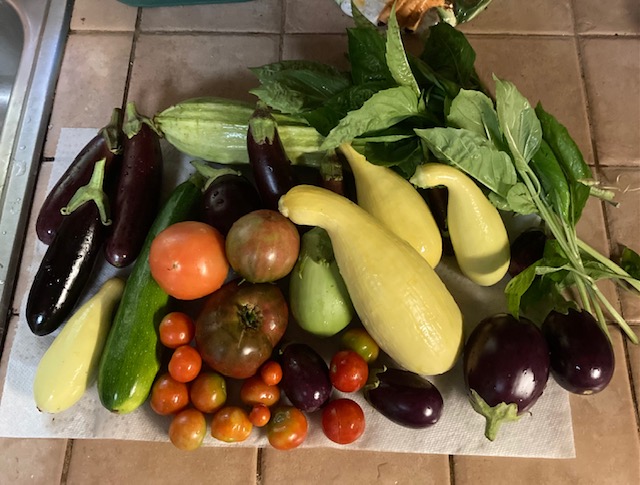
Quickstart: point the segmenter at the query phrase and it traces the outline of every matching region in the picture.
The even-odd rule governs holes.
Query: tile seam
[[[455,485],[455,455],[449,455],[448,457],[449,473],[449,481],[450,485]]]
[[[279,36],[278,57],[278,61],[283,61],[284,43],[286,29],[287,7],[287,0],[280,0],[281,10]]]
[[[258,447],[257,451],[256,462],[256,485],[262,485],[263,481],[262,473],[263,461],[263,452],[264,448],[262,447]]]
[[[123,92],[122,107],[123,112],[125,112],[127,100],[129,95],[130,83],[133,71],[133,68],[135,60],[135,55],[137,44],[138,39],[140,34],[140,26],[142,19],[142,8],[138,8],[136,18],[135,29],[133,33],[130,54],[127,67],[127,72],[125,80],[125,84]]]
[[[60,485],[66,485],[68,481],[68,477],[69,471],[72,452],[74,440],[69,438],[67,441],[64,459],[63,463],[63,467],[60,479]]]
[[[638,400],[638,396],[636,395],[634,377],[631,365],[631,358],[629,348],[630,342],[629,344],[628,338],[624,338],[623,334],[624,342],[624,348],[626,365],[628,374],[631,391],[631,397],[634,410],[634,415],[636,422],[636,430],[640,439],[640,404]]]

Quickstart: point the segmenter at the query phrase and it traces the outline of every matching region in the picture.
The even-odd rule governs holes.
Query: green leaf
[[[572,221],[571,212],[571,201],[569,184],[559,163],[546,141],[543,138],[539,149],[534,155],[530,163],[530,165],[540,182],[544,193],[544,197],[549,204],[562,219],[568,221]]]
[[[491,0],[456,0],[454,3],[454,10],[456,19],[459,24],[470,21],[483,11],[491,2]]]
[[[542,261],[539,261],[532,264],[508,282],[505,288],[505,292],[507,299],[508,310],[515,318],[519,318],[520,306],[521,299],[533,282],[536,275],[536,266]]]
[[[631,249],[627,247],[623,247],[620,263],[621,268],[631,276],[635,279],[640,279],[640,255]]]
[[[542,137],[542,129],[534,110],[525,97],[520,94],[515,85],[507,81],[502,81],[494,77],[496,84],[496,106],[501,129],[512,153],[520,163],[528,163],[539,148]]]
[[[365,146],[364,155],[368,161],[374,164],[390,167],[395,167],[398,172],[406,178],[410,178],[415,172],[417,166],[424,162],[424,155],[420,141],[418,137],[414,137],[392,142],[382,143],[367,143]]]
[[[500,128],[497,114],[494,108],[492,100],[486,95],[479,91],[461,89],[459,93],[453,100],[447,120],[448,125],[460,128],[464,128],[486,138],[492,142],[493,146],[502,151],[506,149]]]
[[[420,89],[412,72],[407,57],[402,40],[400,28],[397,21],[394,4],[388,23],[386,42],[386,57],[387,65],[392,76],[398,85],[410,87],[419,97]]]
[[[529,192],[524,184],[520,182],[518,182],[509,189],[506,197],[507,203],[511,211],[525,215],[537,213],[537,209],[533,201]]]
[[[426,146],[439,160],[459,168],[497,194],[506,199],[511,188],[517,181],[517,176],[512,161],[506,153],[496,150],[486,138],[466,129],[448,128],[433,128],[424,130],[416,129],[416,133],[423,141]]]
[[[419,113],[418,107],[419,100],[414,91],[406,86],[401,86],[377,92],[363,104],[361,108],[354,111],[350,111],[328,135],[321,146],[321,149],[329,149],[337,147],[342,143],[350,141],[357,137],[366,133],[391,127],[402,120]]]
[[[570,223],[575,226],[580,218],[590,194],[590,188],[579,181],[593,178],[591,170],[585,161],[577,145],[570,135],[567,129],[554,117],[543,109],[539,102],[535,110],[541,126],[543,136],[562,168],[569,184],[572,209]]]
[[[446,23],[439,23],[429,29],[429,34],[420,58],[426,62],[434,72],[443,78],[453,82],[459,87],[471,89],[480,87],[474,65],[476,57],[475,52],[467,40],[463,33]],[[448,93],[452,98],[458,92]]]
[[[351,0],[351,7],[352,17],[357,28],[375,30],[376,28],[364,15],[355,1]]]
[[[384,38],[376,29],[362,28],[353,28],[347,29],[348,41],[348,54],[351,67],[351,75],[353,84],[363,84],[373,82],[385,82],[388,88],[394,86],[395,82],[387,66],[386,57],[386,47]]]

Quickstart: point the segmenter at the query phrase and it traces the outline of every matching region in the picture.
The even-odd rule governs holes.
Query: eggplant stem
[[[138,134],[142,127],[145,124],[151,128],[159,137],[163,136],[151,119],[142,115],[137,112],[134,102],[129,102],[126,106],[125,120],[122,129],[124,133],[129,139]]]
[[[202,190],[205,191],[216,179],[225,175],[229,175],[242,176],[241,172],[226,167],[224,168],[216,168],[203,161],[197,160],[193,160],[189,163],[197,170],[197,172],[207,179]]]
[[[68,204],[60,210],[61,214],[66,216],[72,213],[85,203],[93,201],[97,206],[102,224],[109,226],[112,222],[109,218],[109,203],[108,198],[103,189],[104,171],[106,160],[104,158],[95,164],[91,178],[88,184],[79,188],[72,197]]]
[[[122,112],[120,108],[115,108],[112,113],[110,123],[104,127],[99,132],[106,142],[109,151],[116,155],[122,153],[121,132],[122,134]]]
[[[471,389],[471,394],[470,398],[471,404],[474,410],[486,418],[485,433],[485,437],[491,441],[495,441],[499,429],[502,423],[518,421],[522,417],[518,415],[518,409],[517,404],[513,403],[509,404],[502,402],[493,407],[489,406],[479,394],[475,390]]]

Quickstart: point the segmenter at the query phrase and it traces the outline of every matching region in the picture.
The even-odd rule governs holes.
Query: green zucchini
[[[190,219],[200,199],[203,179],[200,175],[194,175],[190,179],[176,187],[160,211],[152,226],[125,286],[123,295],[106,342],[99,366],[97,386],[100,400],[103,406],[110,411],[122,414],[132,412],[145,402],[160,366],[162,346],[158,337],[158,327],[161,319],[168,311],[169,297],[154,280],[151,274],[148,259],[151,244],[156,235],[171,224]]]
[[[210,97],[186,100],[168,108],[156,115],[153,120],[154,126],[170,144],[187,155],[219,163],[248,163],[246,139],[249,119],[256,106],[243,102]],[[282,114],[275,114],[280,137],[288,157],[295,164],[318,165],[325,153],[319,149],[323,138],[314,128],[308,125],[304,119]]]

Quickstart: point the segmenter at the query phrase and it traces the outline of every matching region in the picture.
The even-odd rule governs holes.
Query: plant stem
[[[628,278],[625,281],[637,290],[640,291],[640,281],[634,279],[618,265],[603,255],[583,241],[577,238],[577,244],[580,249],[599,262],[603,264],[615,274]]]
[[[597,297],[611,315],[622,329],[627,336],[634,344],[638,344],[638,338],[636,335],[623,318],[602,293],[597,286],[593,285],[592,290]]]

